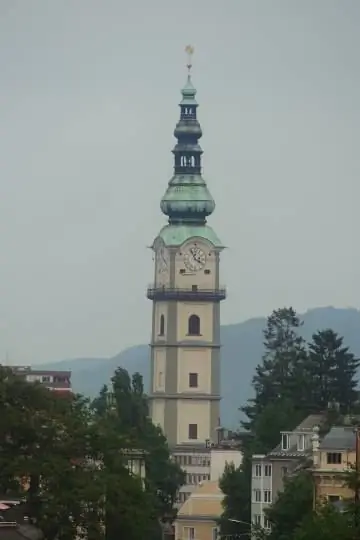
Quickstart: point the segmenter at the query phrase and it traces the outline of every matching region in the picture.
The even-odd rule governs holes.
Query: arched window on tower
[[[195,335],[200,335],[200,318],[196,315],[194,314],[189,317],[188,322],[188,335],[197,336]]]
[[[163,314],[160,317],[159,331],[159,335],[162,336],[164,335],[165,331],[165,318]]]

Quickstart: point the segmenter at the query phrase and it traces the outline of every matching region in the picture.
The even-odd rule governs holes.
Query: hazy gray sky
[[[13,363],[40,362],[85,355],[113,355],[125,347],[150,339],[151,305],[144,293],[153,276],[151,252],[147,248],[165,221],[158,206],[172,172],[173,130],[178,117],[179,92],[186,79],[184,47],[189,42],[195,46],[193,81],[198,90],[199,116],[203,129],[204,175],[218,206],[210,221],[228,248],[222,259],[222,281],[228,285],[228,299],[223,304],[222,323],[237,322],[253,316],[268,314],[273,308],[291,304],[301,312],[313,306],[327,305],[360,307],[358,232],[360,228],[359,92],[360,0],[227,0],[221,1],[117,0],[0,0],[0,233],[0,357],[7,351]]]

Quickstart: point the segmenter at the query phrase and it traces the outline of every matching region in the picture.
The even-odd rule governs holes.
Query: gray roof
[[[356,450],[356,436],[353,427],[338,427],[340,426],[331,428],[330,432],[324,437],[320,445],[320,450]]]
[[[293,430],[294,432],[303,431],[307,431],[311,430],[316,426],[318,426],[324,423],[324,419],[325,419],[323,414],[312,414],[307,417]]]
[[[297,443],[293,444],[289,449],[283,451],[281,441],[275,448],[268,453],[268,456],[287,459],[288,458],[303,458],[307,457],[312,450],[309,448],[299,451],[297,448]],[[312,414],[305,418],[292,432],[288,431],[281,432],[283,433],[306,433],[310,434],[315,426],[319,426],[324,423],[324,415],[318,414]]]

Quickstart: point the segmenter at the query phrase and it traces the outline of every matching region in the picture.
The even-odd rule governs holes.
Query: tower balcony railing
[[[162,301],[167,301],[171,300],[178,301],[184,300],[193,301],[220,301],[226,299],[226,288],[222,286],[210,289],[199,286],[193,285],[187,288],[181,288],[151,284],[147,290],[147,298],[151,300]]]

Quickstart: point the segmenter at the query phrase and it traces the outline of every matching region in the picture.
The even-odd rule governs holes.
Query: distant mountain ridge
[[[223,346],[221,352],[221,368],[222,404],[221,409],[222,423],[228,427],[236,428],[241,417],[238,409],[252,394],[251,381],[256,366],[261,360],[263,352],[263,337],[262,332],[266,323],[266,317],[250,319],[241,323],[221,326],[221,339]],[[150,374],[149,346],[145,345],[138,345],[124,350],[114,357],[110,358],[82,358],[65,360],[41,365],[43,369],[70,369],[72,373],[72,384],[75,391],[91,397],[95,396],[103,384],[108,383],[115,369],[119,366],[126,368],[131,374],[138,371],[143,375],[145,388],[148,389]],[[344,343],[355,354],[360,357],[360,311],[354,308],[342,309],[331,307],[310,309],[300,317],[304,323],[301,332],[305,339],[310,340],[313,333],[322,329],[331,328],[340,335],[344,337]]]

